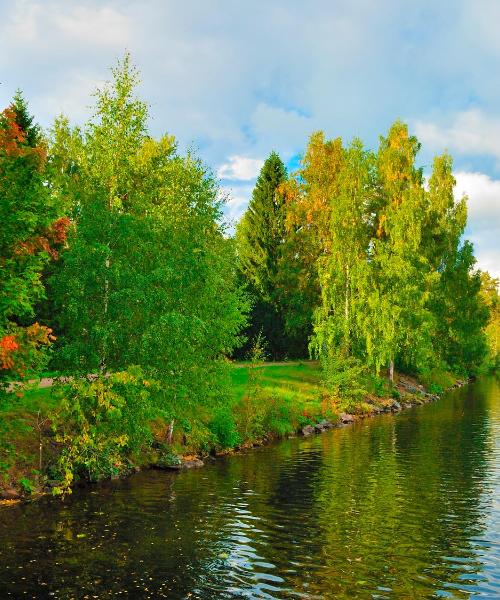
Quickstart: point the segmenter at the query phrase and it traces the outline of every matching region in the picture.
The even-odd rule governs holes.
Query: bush
[[[155,382],[144,379],[142,370],[132,367],[125,371],[113,374],[107,378],[100,377],[92,381],[85,379],[75,380],[60,390],[60,408],[52,417],[55,439],[62,449],[54,469],[61,484],[53,489],[55,494],[67,492],[76,476],[84,476],[93,481],[119,474],[128,466],[128,459],[132,453],[137,452],[146,444],[151,442],[152,438],[149,420],[152,415],[151,390],[157,389]]]
[[[236,446],[240,443],[241,439],[235,423],[234,417],[229,407],[226,406],[219,409],[215,414],[208,426],[209,430],[215,435],[222,448],[232,448]]]
[[[345,357],[338,353],[330,353],[328,356],[322,357],[322,362],[325,380],[325,384],[330,393],[340,401],[344,408],[353,405],[367,393],[363,381],[365,372],[365,368],[359,360],[351,356]]]
[[[368,391],[378,397],[385,397],[388,392],[387,380],[377,375],[371,375],[367,377],[367,383]]]
[[[441,367],[434,367],[436,368],[422,370],[419,375],[419,378],[423,385],[428,389],[430,393],[437,394],[441,393],[446,389],[452,386],[455,380],[454,376],[443,368]]]

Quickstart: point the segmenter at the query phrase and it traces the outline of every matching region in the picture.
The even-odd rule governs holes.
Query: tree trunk
[[[167,433],[167,442],[170,446],[172,443],[174,426],[174,419],[172,419],[169,425]]]
[[[109,301],[109,280],[106,275],[104,283],[104,320],[106,325]],[[103,354],[101,358],[100,365],[101,372],[105,374],[106,368],[106,356],[107,352],[106,333],[103,342]],[[106,256],[105,265],[106,269],[109,269],[110,265],[110,256]]]
[[[391,383],[393,383],[394,379],[394,362],[392,358],[389,362],[388,372]]]
[[[347,355],[349,352],[350,341],[349,313],[349,265],[346,265],[346,271],[345,294],[345,303],[344,310],[345,314],[344,316],[345,320],[344,327],[344,341],[346,353]]]

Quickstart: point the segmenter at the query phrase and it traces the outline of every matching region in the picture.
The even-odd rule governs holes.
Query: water
[[[0,509],[0,598],[160,598],[181,599],[270,598],[447,598],[500,598],[499,440],[500,426],[499,384],[490,379],[453,392],[439,402],[392,416],[383,416],[309,439],[295,439],[217,461],[203,469],[179,474],[156,471],[140,473],[125,480],[80,490],[64,502],[48,500]]]

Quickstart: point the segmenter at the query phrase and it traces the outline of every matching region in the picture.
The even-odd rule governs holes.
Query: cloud
[[[481,110],[471,109],[457,113],[449,125],[438,125],[434,123],[418,120],[414,124],[415,133],[421,142],[434,150],[441,152],[445,149],[467,155],[481,154],[492,155],[500,162],[500,119],[486,115]]]
[[[223,180],[249,181],[254,180],[257,176],[264,163],[263,159],[254,159],[243,156],[235,155],[229,157],[229,162],[220,166],[217,172],[218,177]]]
[[[492,0],[423,0],[409,4],[395,0],[318,0],[309,4],[295,0],[254,0],[250,6],[229,0],[178,3],[174,0],[143,0],[139,2],[108,0],[0,0],[0,109],[9,103],[16,88],[21,87],[37,120],[47,128],[61,109],[77,124],[89,116],[90,90],[109,77],[109,68],[129,49],[143,76],[139,94],[151,104],[151,134],[174,133],[182,150],[194,146],[207,165],[220,166],[219,174],[232,184],[250,183],[258,168],[255,162],[275,149],[285,161],[303,152],[310,132],[321,128],[328,137],[361,138],[372,149],[394,120],[401,117],[416,124],[417,133],[423,142],[422,163],[431,164],[427,150],[452,150],[458,171],[481,172],[495,181],[500,178],[500,78],[496,77],[500,55],[500,37],[497,33],[500,4]],[[233,184],[232,215],[250,195]]]
[[[230,229],[232,232],[246,209],[252,194],[253,189],[253,185],[238,185],[234,186],[221,186],[220,193],[226,200],[224,213]]]
[[[483,173],[459,171],[455,173],[456,182],[455,197],[459,200],[465,193],[468,197],[468,222],[466,235],[474,244],[477,259],[479,268],[486,270],[496,277],[500,277],[500,180],[493,179]]]

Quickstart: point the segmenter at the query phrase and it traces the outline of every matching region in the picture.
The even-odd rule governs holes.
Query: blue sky
[[[68,0],[0,0],[0,105],[7,105],[15,89],[21,86],[38,120],[46,127],[62,111],[78,124],[88,116],[92,90],[109,77],[109,67],[128,49],[142,74],[141,95],[151,103],[151,129],[156,135],[167,131],[176,135],[182,148],[194,146],[205,161],[219,174],[223,188],[229,192],[228,219],[237,219],[247,204],[259,166],[272,149],[278,151],[287,163],[303,151],[310,132],[322,128],[329,137],[361,137],[369,147],[375,147],[379,137],[397,117],[406,121],[422,142],[420,164],[429,169],[433,155],[446,149],[454,156],[458,195],[469,194],[469,225],[467,234],[474,243],[480,266],[500,277],[500,34],[500,0],[417,1],[395,0],[304,1],[284,0],[194,0],[184,3],[166,0],[110,0],[75,2]]]

